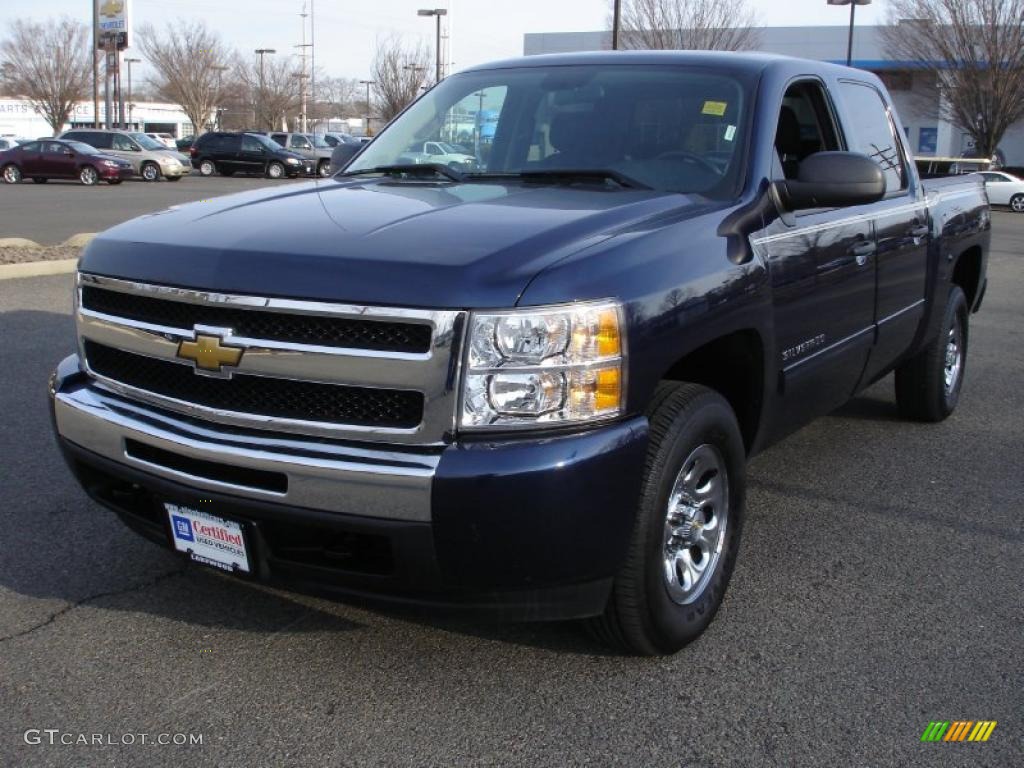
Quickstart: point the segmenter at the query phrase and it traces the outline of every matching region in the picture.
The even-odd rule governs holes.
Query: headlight
[[[621,415],[625,402],[622,306],[612,300],[490,313],[473,313],[471,318],[459,425],[468,429],[545,426],[592,421]]]
[[[108,167],[116,168],[120,166],[118,162],[110,160],[103,160],[101,164]]]
[[[301,161],[295,158],[287,158],[286,161],[289,164],[296,165],[300,164]]]

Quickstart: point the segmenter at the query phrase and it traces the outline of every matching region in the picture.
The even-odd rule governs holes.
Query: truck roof
[[[613,51],[596,51],[548,54],[520,57],[487,63],[467,68],[466,72],[511,68],[610,64],[653,64],[687,66],[720,67],[734,71],[739,70],[755,73],[770,69],[797,70],[807,73],[831,72],[836,75],[856,73],[860,78],[875,79],[870,72],[816,60],[804,59],[777,54],[756,52],[707,51],[653,51],[645,50]]]

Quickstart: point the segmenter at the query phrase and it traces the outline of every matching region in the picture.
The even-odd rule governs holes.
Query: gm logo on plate
[[[190,521],[186,518],[176,515],[172,515],[174,534],[176,538],[194,543],[194,537]]]

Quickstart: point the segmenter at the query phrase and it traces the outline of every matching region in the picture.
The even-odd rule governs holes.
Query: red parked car
[[[5,182],[10,184],[19,183],[24,178],[30,178],[37,183],[44,183],[51,178],[77,178],[83,185],[94,185],[103,179],[111,184],[119,184],[123,179],[132,177],[132,167],[130,163],[117,157],[104,154],[83,142],[53,139],[42,139],[20,145],[0,153],[0,174]]]

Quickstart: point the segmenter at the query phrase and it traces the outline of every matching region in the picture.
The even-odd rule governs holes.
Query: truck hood
[[[334,178],[316,182],[263,189],[177,206],[126,222],[102,233],[85,249],[79,269],[113,277],[210,291],[393,306],[465,308],[513,306],[532,278],[555,261],[625,231],[670,214],[693,215],[708,208],[706,199],[667,193],[513,183],[444,183]]]

